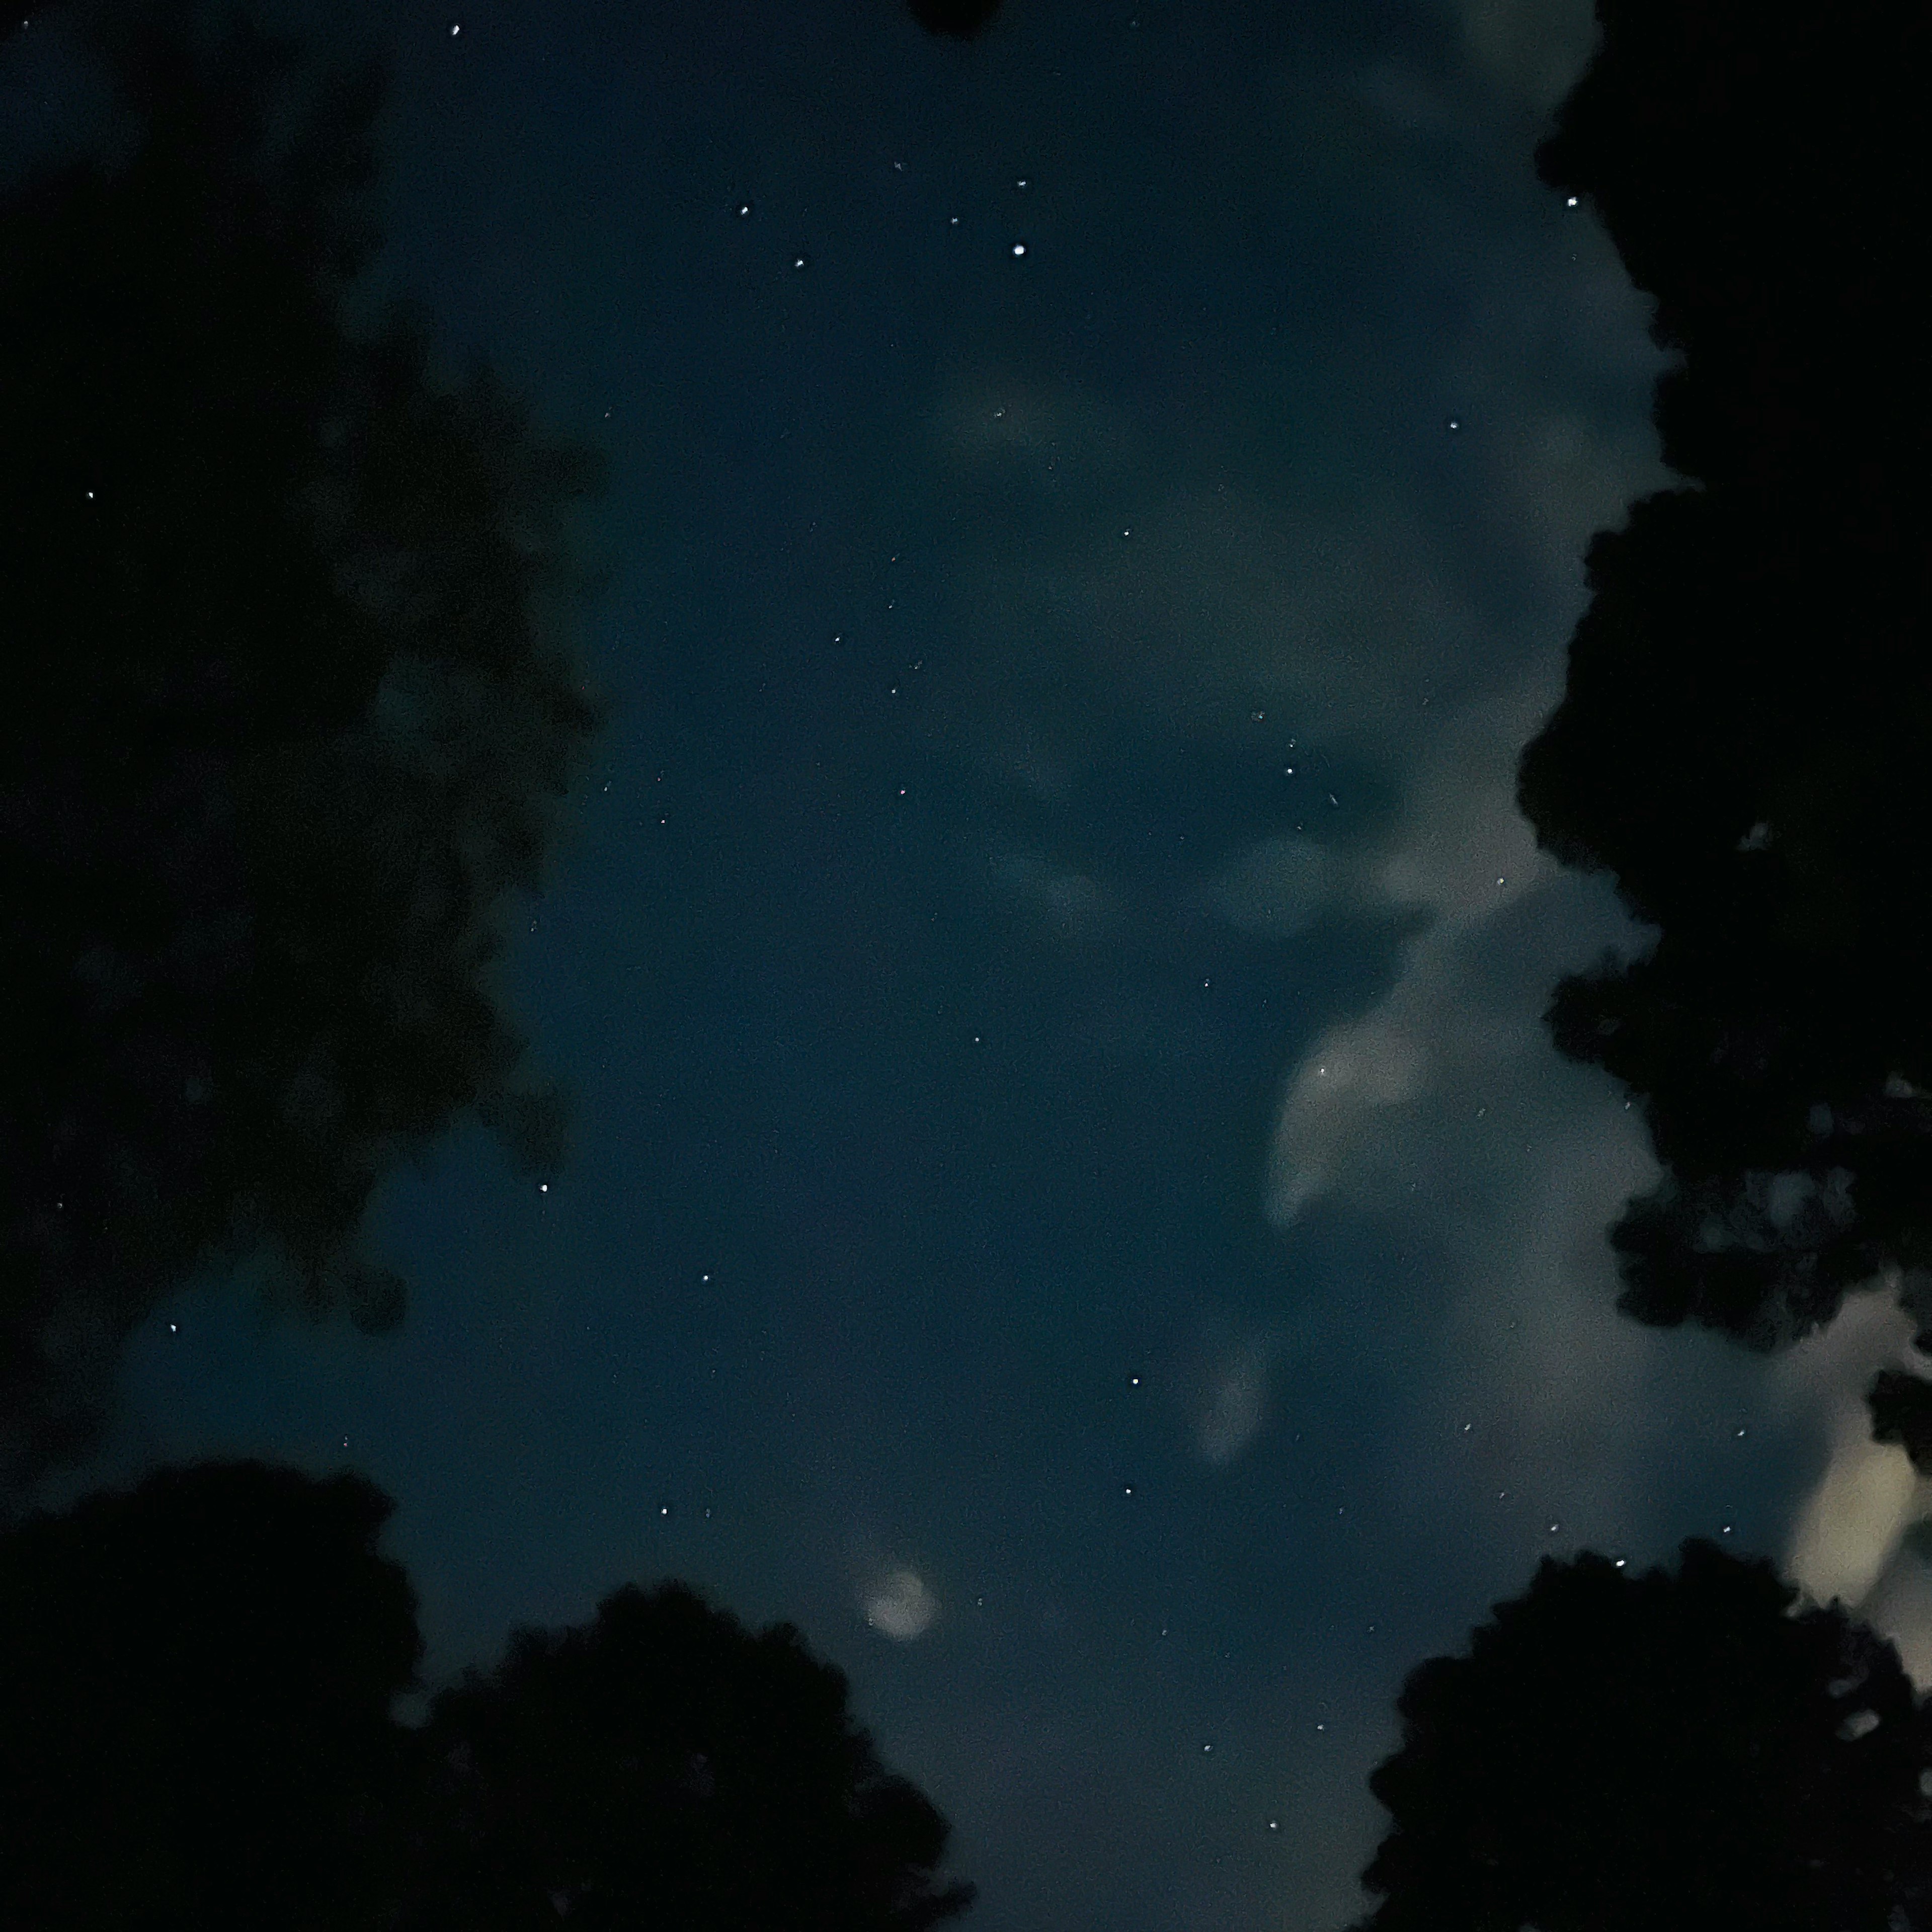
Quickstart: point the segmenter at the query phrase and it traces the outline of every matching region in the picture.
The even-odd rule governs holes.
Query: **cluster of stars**
[[[735,215],[740,219],[749,218],[754,212],[754,202],[748,197],[734,204]],[[1017,240],[1010,245],[1012,257],[1023,258],[1028,252],[1029,244],[1024,240]],[[793,257],[791,265],[794,272],[802,271],[809,266],[809,257],[801,252]],[[948,218],[948,226],[959,226],[962,218],[956,214]],[[1028,178],[1022,178],[1015,183],[1016,188],[1024,190],[1030,185]],[[895,172],[905,172],[905,165],[903,161],[894,162]],[[460,28],[452,26],[452,35],[460,31]]]

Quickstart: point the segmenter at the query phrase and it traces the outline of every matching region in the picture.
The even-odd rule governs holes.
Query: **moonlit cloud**
[[[1860,1616],[1897,1645],[1904,1667],[1921,1691],[1932,1688],[1932,1563],[1924,1546],[1913,1546],[1923,1531],[1923,1516],[1919,1516],[1860,1607]]]
[[[1265,938],[1293,938],[1311,927],[1328,907],[1330,864],[1322,848],[1313,840],[1290,834],[1265,838],[1246,848],[1197,892],[1193,903],[1238,930]]]
[[[1604,1232],[1626,1198],[1654,1178],[1640,1124],[1612,1081],[1558,1056],[1542,1022],[1551,988],[1563,972],[1587,964],[1606,944],[1642,944],[1604,882],[1578,879],[1538,853],[1514,800],[1516,752],[1553,696],[1554,664],[1440,721],[1409,772],[1405,809],[1379,846],[1350,856],[1346,894],[1354,905],[1420,918],[1385,994],[1362,1012],[1322,1030],[1289,1071],[1272,1151],[1266,1208],[1286,1234],[1319,1216],[1369,1232],[1388,1250],[1426,1244],[1437,1286],[1424,1299],[1406,1270],[1364,1285],[1360,1321],[1409,1337],[1412,1406],[1399,1430],[1402,1466],[1430,1470],[1470,1425],[1466,1472],[1487,1472],[1495,1513],[1472,1533],[1520,1540],[1511,1499],[1532,1492],[1564,1537],[1618,1538],[1640,1508],[1656,1447],[1654,1411],[1686,1340],[1641,1328],[1616,1312],[1617,1280]]]
[[[1611,944],[1643,944],[1605,884],[1568,875],[1538,851],[1514,801],[1516,758],[1561,693],[1567,638],[1585,598],[1580,562],[1592,531],[1618,523],[1628,501],[1665,482],[1643,405],[1662,358],[1644,334],[1645,309],[1595,223],[1582,214],[1544,269],[1506,260],[1468,296],[1468,326],[1442,341],[1426,400],[1328,367],[1329,343],[1225,373],[1180,416],[1155,417],[1040,385],[968,382],[939,412],[952,472],[974,478],[978,542],[958,554],[950,584],[974,633],[994,640],[976,693],[949,692],[949,724],[973,716],[987,757],[1024,745],[1028,760],[1065,773],[1098,727],[1151,705],[1150,728],[1280,750],[1281,818],[1212,852],[1172,904],[1261,940],[1296,940],[1332,920],[1409,930],[1391,980],[1371,1005],[1326,1025],[1286,1069],[1263,1204],[1291,1241],[1317,1220],[1376,1228],[1391,1248],[1429,1248],[1426,1295],[1412,1276],[1362,1283],[1355,1322],[1401,1334],[1412,1358],[1413,1426],[1430,1456],[1450,1414],[1495,1417],[1483,1452],[1502,1472],[1541,1460],[1572,1501],[1613,1528],[1657,1451],[1641,1404],[1678,1344],[1621,1318],[1606,1231],[1626,1197],[1654,1178],[1640,1122],[1612,1082],[1558,1057],[1542,1022],[1552,985]],[[1266,1352],[1204,1369],[1185,1426],[1204,1460],[1236,1460],[1261,1434],[1270,1390]],[[1104,863],[1005,862],[1002,882],[1066,931],[1100,901],[1150,910]],[[1390,68],[1363,81],[1382,116],[1452,134],[1472,110],[1452,75],[1425,80]],[[1494,77],[1534,75],[1562,34],[1522,10],[1470,27]],[[1232,424],[1284,424],[1260,457],[1254,442]],[[1386,410],[1411,411],[1382,454]],[[1453,399],[1461,428],[1450,450],[1442,406]]]
[[[1540,113],[1554,107],[1580,74],[1595,41],[1595,28],[1589,0],[1462,0],[1460,14],[1466,45],[1478,68]]]
[[[1895,1551],[1904,1529],[1916,1485],[1910,1462],[1902,1448],[1871,1441],[1868,1418],[1856,1411],[1842,1424],[1826,1475],[1800,1510],[1786,1565],[1790,1576],[1818,1602],[1839,1600],[1856,1607],[1866,1598]]]
[[[995,880],[1013,900],[1028,908],[1048,932],[1070,941],[1099,933],[1111,923],[1116,910],[1115,896],[1097,879],[1076,868],[1057,864],[1042,853],[1018,851],[996,856],[992,868]]]
[[[1384,727],[1450,668],[1469,643],[1473,620],[1439,563],[1434,533],[1399,491],[1364,484],[1357,500],[1338,508],[1294,493],[1265,496],[1221,485],[1172,488],[1138,516],[1131,544],[1092,542],[1055,584],[1058,605],[1120,673],[1160,677],[1177,688],[1258,696],[1293,719],[1304,743],[1360,737],[1366,720]]]
[[[1918,1478],[1902,1448],[1873,1442],[1863,1394],[1876,1370],[1908,1366],[1914,1323],[1887,1294],[1852,1295],[1830,1327],[1793,1348],[1775,1365],[1774,1385],[1784,1402],[1806,1415],[1829,1446],[1822,1472],[1798,1507],[1785,1554],[1785,1570],[1814,1602],[1842,1601],[1899,1644],[1906,1666],[1922,1687],[1932,1682],[1932,1576],[1923,1558],[1909,1546],[1910,1525],[1932,1512],[1932,1486]]]
[[[1549,699],[1532,680],[1444,720],[1410,777],[1405,813],[1379,850],[1352,856],[1339,893],[1352,904],[1419,910],[1426,920],[1386,993],[1366,1011],[1324,1030],[1289,1072],[1273,1149],[1268,1210],[1286,1232],[1320,1211],[1380,1228],[1395,1242],[1419,1232],[1431,1241],[1449,1278],[1444,1306],[1407,1312],[1424,1328],[1413,1444],[1452,1440],[1462,1417],[1483,1418],[1498,1503],[1526,1480],[1563,1492],[1562,1516],[1576,1537],[1612,1544],[1645,1518],[1665,1421],[1680,1424],[1730,1401],[1756,1402],[1818,1442],[1823,1472],[1793,1504],[1784,1567],[1813,1600],[1843,1600],[1895,1642],[1920,1682],[1932,1682],[1932,1568],[1907,1532],[1932,1512],[1932,1486],[1917,1479],[1902,1449],[1871,1442],[1863,1394],[1876,1368],[1910,1365],[1912,1322],[1882,1294],[1854,1295],[1832,1328],[1768,1363],[1699,1332],[1648,1330],[1616,1312],[1616,1270],[1604,1235],[1624,1200],[1655,1178],[1640,1120],[1609,1078],[1560,1059],[1541,1018],[1554,982],[1608,946],[1640,950],[1646,934],[1625,919],[1604,881],[1580,879],[1537,853],[1513,802],[1515,753]],[[1724,1394],[1700,1384],[1699,1364],[1723,1370]]]
[[[1420,910],[1427,919],[1388,994],[1368,1011],[1324,1030],[1291,1074],[1272,1151],[1268,1212],[1284,1228],[1330,1191],[1342,1188],[1360,1208],[1396,1205],[1420,1178],[1416,1169],[1481,1159],[1494,1133],[1476,1133],[1436,1104],[1453,1092],[1473,1112],[1516,1090],[1552,1055],[1540,1025],[1546,987],[1533,982],[1510,1000],[1480,982],[1484,940],[1534,890],[1544,893],[1531,921],[1546,956],[1576,909],[1576,896],[1551,892],[1555,872],[1514,806],[1514,759],[1531,722],[1547,709],[1547,695],[1534,683],[1447,722],[1412,781],[1408,815],[1387,846],[1358,862],[1353,899],[1389,914]]]
[[[1239,1460],[1259,1438],[1269,1419],[1271,1376],[1278,1349],[1278,1340],[1214,1315],[1201,1323],[1191,1363],[1182,1379],[1188,1436],[1194,1453],[1210,1466],[1224,1466]]]
[[[1136,441],[1129,418],[1098,398],[1042,381],[1036,374],[987,370],[966,379],[943,397],[934,417],[934,440],[943,461],[969,470],[1021,460],[1030,474],[1049,461],[1082,481],[1112,473],[1132,460]]]
[[[888,1571],[876,1580],[862,1594],[861,1606],[868,1624],[896,1642],[910,1642],[923,1635],[931,1626],[939,1610],[937,1600],[922,1577],[914,1570],[902,1568]]]

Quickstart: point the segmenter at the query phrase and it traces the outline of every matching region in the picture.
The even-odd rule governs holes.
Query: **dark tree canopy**
[[[1932,1762],[1932,1729],[1892,1647],[1834,1606],[1790,1614],[1796,1594],[1763,1559],[1742,1561],[1695,1540],[1684,1545],[1678,1569],[1632,1576],[1598,1555],[1542,1563],[1528,1590],[1474,1632],[1468,1655],[1432,1659],[1411,1674],[1400,1701],[1404,1742],[1370,1780],[1394,1821],[1364,1880],[1383,1901],[1364,1925],[1376,1932],[1636,1932],[1678,1926],[1709,1932],[1908,1932],[1932,1924],[1932,1810],[1921,1783]]]
[[[910,10],[916,20],[930,33],[964,40],[975,38],[988,26],[998,12],[1001,0],[908,0]]]
[[[1564,982],[1550,1014],[1562,1050],[1608,1068],[1640,1099],[1664,1178],[1616,1227],[1629,1312],[1654,1324],[1696,1321],[1769,1349],[1829,1321],[1850,1286],[1886,1280],[1932,1316],[1932,798],[1920,769],[1932,731],[1932,576],[1924,455],[1932,416],[1901,234],[1915,231],[1928,183],[1922,110],[1932,14],[1880,0],[1770,12],[1738,0],[1599,0],[1602,44],[1538,155],[1544,179],[1595,205],[1637,284],[1656,298],[1654,334],[1680,356],[1656,399],[1665,458],[1688,482],[1636,504],[1624,529],[1597,537],[1587,560],[1592,601],[1574,636],[1565,697],[1522,762],[1520,799],[1542,843],[1569,864],[1610,871],[1631,909],[1658,930],[1653,950]]]
[[[527,1164],[560,1157],[556,1102],[518,1081],[521,1048],[487,982],[505,896],[536,885],[558,796],[596,718],[558,636],[577,590],[560,518],[598,478],[589,452],[546,444],[485,370],[453,391],[432,380],[424,328],[401,310],[370,334],[351,330],[344,303],[374,242],[366,215],[380,70],[327,70],[237,17],[212,29],[190,0],[149,1],[61,16],[112,83],[123,128],[97,159],[38,173],[0,200],[0,606],[10,682],[0,726],[0,994],[10,1017],[0,1054],[0,1487],[14,1488],[92,1439],[124,1336],[200,1263],[259,1253],[302,1304],[380,1328],[400,1315],[403,1285],[356,1258],[355,1234],[375,1180],[470,1108],[500,1129]]]
[[[680,1932],[920,1932],[963,1912],[974,1895],[970,1885],[934,1886],[948,1828],[914,1786],[882,1770],[869,1738],[852,1722],[843,1674],[812,1658],[788,1625],[753,1634],[680,1586],[646,1593],[627,1588],[606,1600],[588,1629],[520,1634],[494,1674],[472,1676],[436,1699],[425,1735],[434,1773],[430,1846],[406,1922],[421,1932],[506,1932],[570,1922],[600,1928],[674,1927]]]
[[[302,1932],[369,1924],[385,1879],[378,1843],[403,1789],[406,1736],[392,1720],[392,1702],[412,1681],[419,1650],[412,1592],[402,1571],[374,1546],[392,1505],[366,1481],[346,1476],[317,1483],[292,1472],[246,1464],[162,1472],[131,1493],[93,1497],[63,1517],[39,1517],[0,1537],[0,1923],[37,1932]]]
[[[408,1580],[374,1546],[392,1505],[368,1483],[241,1463],[164,1472],[130,1493],[99,1496],[0,1534],[0,1924],[41,1932],[413,1932],[573,1925],[621,1932],[921,1932],[964,1911],[972,1888],[935,1884],[946,1824],[913,1786],[887,1773],[850,1712],[844,1678],[811,1657],[789,1626],[754,1634],[680,1586],[616,1592],[585,1628],[517,1636],[500,1666],[442,1693],[421,1727],[398,1720],[395,1700],[413,1684],[420,1647]]]

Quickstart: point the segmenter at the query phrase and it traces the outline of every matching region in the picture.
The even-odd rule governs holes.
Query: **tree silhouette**
[[[974,1888],[933,1885],[948,1832],[944,1820],[911,1785],[882,1771],[869,1738],[850,1719],[846,1679],[807,1654],[795,1630],[781,1625],[755,1636],[675,1584],[649,1593],[626,1588],[605,1600],[588,1629],[518,1634],[501,1666],[439,1696],[424,1736],[434,1775],[427,1837],[404,1924],[413,1932],[500,1932],[570,1922],[601,1928],[670,1926],[685,1932],[921,1932],[965,1910]]]
[[[14,1492],[94,1438],[125,1336],[200,1263],[260,1255],[300,1304],[380,1328],[400,1316],[402,1283],[356,1258],[357,1225],[377,1178],[473,1108],[532,1166],[560,1158],[558,1103],[518,1078],[521,1048],[487,982],[505,895],[536,885],[558,796],[596,717],[558,638],[577,591],[561,518],[598,479],[590,454],[544,442],[484,369],[452,391],[433,380],[422,322],[399,308],[373,333],[352,331],[344,304],[374,242],[368,216],[380,67],[327,71],[239,16],[211,28],[190,0],[143,0],[61,15],[112,86],[119,124],[96,158],[38,172],[0,201],[0,592],[10,680],[0,730],[0,996],[10,1016],[0,1054],[0,1492]]]
[[[1924,448],[1932,416],[1896,237],[1928,185],[1917,113],[1932,28],[1924,10],[1866,1],[1768,16],[1736,0],[1599,0],[1601,45],[1538,154],[1544,180],[1594,203],[1636,283],[1656,297],[1653,334],[1678,356],[1656,398],[1664,458],[1690,482],[1635,505],[1624,529],[1597,536],[1587,558],[1592,600],[1575,632],[1564,700],[1522,760],[1520,800],[1544,844],[1569,864],[1610,871],[1629,907],[1658,932],[1653,949],[1564,982],[1550,1016],[1561,1049],[1610,1070],[1640,1099],[1664,1178],[1616,1227],[1628,1311],[1652,1324],[1694,1320],[1770,1349],[1829,1321],[1850,1286],[1882,1279],[1932,1318],[1932,1012],[1922,981],[1932,949],[1932,799],[1918,772],[1932,712],[1924,642],[1932,607]]]
[[[411,1682],[418,1652],[413,1595],[400,1569],[374,1552],[390,1503],[365,1481],[347,1475],[318,1483],[292,1472],[247,1464],[162,1472],[130,1493],[94,1497],[62,1517],[39,1517],[0,1537],[0,1923],[36,1932],[244,1932],[374,1925],[388,1879],[382,1832],[406,1788],[407,1736],[392,1720],[392,1702]]]
[[[908,0],[914,18],[930,33],[964,40],[975,38],[987,27],[998,13],[1000,0]]]
[[[846,1682],[784,1626],[754,1636],[680,1586],[616,1592],[584,1628],[518,1635],[500,1664],[442,1693],[420,1728],[398,1720],[395,1700],[413,1684],[419,1650],[412,1592],[401,1569],[375,1550],[392,1504],[367,1481],[238,1463],[178,1469],[0,1533],[0,1924],[38,1932],[410,1932],[575,1924],[618,1932],[921,1932],[962,1912],[972,1888],[934,1884],[948,1828],[914,1786],[886,1773],[849,1713]]]
[[[1474,1632],[1468,1655],[1432,1659],[1410,1675],[1400,1701],[1404,1742],[1370,1780],[1394,1821],[1364,1880],[1382,1901],[1363,1925],[1384,1932],[1636,1932],[1663,1925],[1770,1932],[1906,1932],[1932,1924],[1932,1808],[1921,1787],[1932,1760],[1932,1730],[1892,1646],[1834,1606],[1790,1613],[1796,1594],[1765,1561],[1732,1558],[1707,1541],[1684,1544],[1678,1568],[1631,1576],[1597,1554],[1542,1563],[1528,1590]]]

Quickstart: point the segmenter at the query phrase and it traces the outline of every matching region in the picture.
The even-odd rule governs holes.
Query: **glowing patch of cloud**
[[[1784,1562],[1786,1572],[1815,1602],[1840,1600],[1921,1657],[1921,1667],[1932,1661],[1932,1593],[1913,1587],[1919,1560],[1900,1549],[1909,1524],[1926,1511],[1926,1491],[1902,1448],[1874,1442],[1864,1394],[1876,1369],[1903,1365],[1914,1324],[1887,1294],[1853,1295],[1831,1326],[1792,1349],[1776,1366],[1776,1384],[1786,1405],[1812,1412],[1832,1444],[1824,1472],[1796,1513]]]
[[[1271,1376],[1276,1346],[1273,1338],[1237,1330],[1216,1317],[1204,1324],[1191,1371],[1185,1378],[1187,1426],[1192,1447],[1202,1460],[1216,1467],[1228,1465],[1244,1454],[1259,1436],[1268,1419]]]
[[[1932,1565],[1924,1554],[1905,1547],[1895,1555],[1860,1608],[1860,1616],[1895,1644],[1906,1672],[1922,1691],[1932,1684]]]
[[[1553,107],[1578,78],[1594,45],[1595,29],[1590,0],[1464,0],[1460,10],[1465,44],[1476,64],[1492,80],[1514,93],[1540,113]]]
[[[996,858],[993,868],[994,878],[1009,893],[1035,908],[1050,930],[1066,940],[1077,940],[1098,932],[1112,922],[1116,908],[1115,895],[1092,875],[1057,865],[1040,854],[1013,851]]]
[[[896,1642],[910,1642],[923,1635],[932,1624],[939,1609],[937,1599],[922,1578],[910,1568],[899,1568],[887,1572],[875,1581],[862,1595],[861,1607],[868,1624]]]
[[[1902,1448],[1872,1442],[1867,1418],[1856,1415],[1840,1434],[1824,1478],[1802,1508],[1795,1528],[1787,1567],[1792,1578],[1820,1603],[1838,1599],[1856,1606],[1866,1598],[1895,1551],[1906,1526],[1916,1485],[1911,1464]]]
[[[1378,1227],[1402,1250],[1425,1244],[1444,1300],[1418,1306],[1404,1274],[1366,1291],[1390,1299],[1354,1319],[1396,1324],[1416,1336],[1416,1402],[1400,1424],[1404,1466],[1442,1473],[1444,1502],[1480,1468],[1488,1477],[1496,1534],[1508,1541],[1532,1490],[1564,1540],[1620,1537],[1642,1508],[1654,1432],[1654,1389],[1704,1342],[1646,1330],[1616,1313],[1616,1268],[1604,1234],[1627,1197],[1655,1178],[1640,1121],[1612,1081],[1558,1056],[1542,1022],[1552,984],[1611,944],[1642,945],[1604,883],[1564,873],[1539,854],[1514,801],[1516,754],[1553,698],[1557,666],[1552,662],[1509,691],[1494,693],[1437,722],[1413,769],[1402,816],[1379,848],[1336,860],[1352,870],[1340,889],[1355,908],[1425,916],[1387,992],[1368,1011],[1323,1031],[1290,1072],[1272,1149],[1268,1211],[1285,1228],[1325,1206],[1358,1226]],[[1442,1445],[1465,1440],[1469,1447],[1444,1468]]]
[[[1291,1075],[1271,1152],[1269,1214],[1284,1227],[1337,1186],[1359,1197],[1384,1192],[1393,1180],[1384,1156],[1398,1142],[1412,1156],[1416,1120],[1395,1123],[1391,1114],[1456,1084],[1472,1093],[1535,1078],[1535,1066],[1552,1057],[1539,1018],[1469,984],[1483,933],[1533,889],[1551,883],[1554,870],[1514,806],[1514,772],[1517,749],[1550,700],[1540,680],[1444,722],[1414,784],[1403,823],[1388,848],[1362,862],[1365,875],[1353,896],[1372,908],[1425,910],[1432,922],[1410,946],[1394,986],[1366,1013],[1325,1030]]]
[[[1196,1446],[1204,1460],[1219,1466],[1234,1460],[1250,1444],[1265,1420],[1268,1390],[1268,1364],[1264,1356],[1258,1352],[1227,1364],[1216,1380],[1196,1426]]]
[[[1266,938],[1285,938],[1299,934],[1316,923],[1328,901],[1329,861],[1321,847],[1304,838],[1283,835],[1252,844],[1197,894],[1195,904],[1240,931]]]

